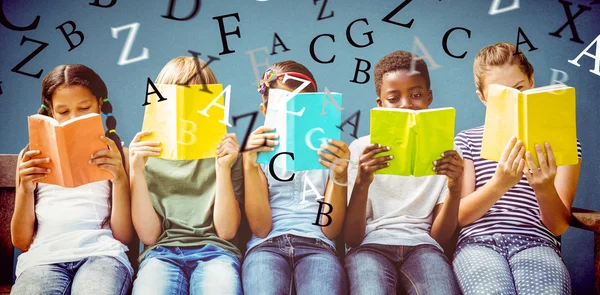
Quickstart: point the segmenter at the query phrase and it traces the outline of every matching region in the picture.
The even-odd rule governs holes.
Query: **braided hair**
[[[68,65],[59,65],[47,74],[42,83],[42,105],[37,113],[52,117],[52,97],[57,88],[64,86],[71,86],[78,85],[86,88],[98,99],[98,103],[101,104],[101,110],[106,116],[105,122],[107,129],[105,136],[114,141],[121,155],[122,163],[125,168],[125,157],[121,141],[115,130],[117,122],[112,113],[112,105],[108,99],[108,91],[106,85],[99,75],[85,65],[79,64],[72,64]],[[112,208],[112,185],[108,199],[109,211],[108,215],[100,226],[103,228],[110,223]],[[34,193],[37,194],[37,187]]]

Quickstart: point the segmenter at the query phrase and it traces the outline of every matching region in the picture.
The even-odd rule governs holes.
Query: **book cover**
[[[225,109],[212,105],[207,111],[208,116],[198,113],[207,107],[219,96],[217,103],[224,106],[223,88],[221,84],[193,85],[185,86],[175,85],[157,84],[157,89],[166,100],[160,101],[157,94],[151,94],[148,98],[149,104],[145,108],[142,130],[153,130],[151,135],[143,137],[142,141],[160,141],[162,150],[158,158],[174,160],[192,160],[216,157],[216,146],[222,141],[222,137],[227,133],[226,126],[220,122],[224,117]]]
[[[481,157],[493,161],[499,161],[503,151],[510,138],[514,136],[523,141],[527,152],[531,152],[537,166],[539,164],[534,144],[539,144],[543,147],[545,142],[550,142],[558,166],[578,164],[576,129],[576,97],[575,88],[562,85],[554,85],[531,89],[522,92],[509,87],[493,84],[488,87],[487,100],[487,105],[482,146]]]
[[[42,178],[37,182],[57,185],[70,188],[75,187],[93,182],[112,179],[112,173],[99,168],[95,165],[88,163],[92,154],[100,150],[109,148],[100,139],[104,132],[101,116],[97,114],[89,114],[72,119],[60,124],[51,117],[37,114],[28,117],[29,135],[29,144],[30,150],[41,150],[37,158],[49,157],[52,161],[39,166],[52,169],[46,178]]]
[[[282,152],[290,152],[294,153],[294,159],[287,155],[281,155],[276,158],[274,166],[286,171],[294,171],[326,169],[319,161],[317,153],[322,143],[326,143],[327,139],[339,140],[341,135],[339,127],[341,122],[342,94],[326,92],[306,93],[300,93],[290,98],[291,92],[273,88],[269,92],[269,100],[264,125],[276,128],[275,132],[279,134],[278,143],[273,152],[259,152],[257,163],[268,165],[273,157]]]
[[[390,146],[391,150],[378,156],[393,155],[393,159],[389,162],[391,166],[376,171],[375,174],[388,174],[406,176],[421,176],[436,175],[433,169],[433,161],[440,159],[443,152],[454,149],[455,108],[428,109],[416,111],[412,110],[389,108],[375,108],[371,110],[370,142],[380,144],[384,146]]]

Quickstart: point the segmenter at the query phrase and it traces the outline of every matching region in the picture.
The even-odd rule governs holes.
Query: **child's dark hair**
[[[378,96],[380,95],[381,86],[382,84],[383,76],[387,74],[402,70],[410,71],[413,60],[413,55],[409,52],[399,50],[391,53],[383,57],[376,65],[374,71],[374,77],[375,89]],[[427,88],[430,89],[430,79],[428,69],[425,61],[417,56],[415,56],[415,66],[414,70],[420,72],[419,75],[425,79]]]
[[[314,82],[310,84],[301,92],[317,92],[317,83],[312,73],[303,65],[295,61],[289,60],[280,62],[270,65],[270,69],[274,70],[276,74],[291,73],[298,73],[306,76],[310,78]],[[264,106],[267,107],[269,94],[269,88],[278,88],[278,85],[284,84],[290,88],[294,89],[302,85],[302,82],[292,79],[287,79],[285,83],[283,81],[284,77],[280,77],[272,81],[266,83],[267,86],[262,94],[262,98]]]
[[[71,86],[78,85],[86,88],[98,99],[98,103],[101,104],[101,112],[107,115],[105,123],[107,128],[105,136],[114,141],[121,155],[122,163],[125,168],[125,157],[121,141],[115,130],[117,123],[115,118],[112,113],[112,105],[108,99],[108,91],[106,85],[99,75],[85,65],[79,64],[72,64],[68,65],[60,65],[56,67],[47,74],[42,83],[42,104],[46,107],[41,107],[37,113],[52,117],[51,108],[52,110],[52,97],[56,89],[63,86]],[[100,226],[104,227],[110,223],[112,203],[112,187],[108,198],[109,206],[109,214]]]

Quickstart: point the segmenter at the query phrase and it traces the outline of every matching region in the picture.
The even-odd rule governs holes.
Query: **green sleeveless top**
[[[145,167],[145,177],[148,187],[149,194],[154,207],[162,222],[162,232],[156,244],[147,247],[139,258],[139,263],[143,260],[146,254],[157,246],[184,247],[196,247],[211,244],[233,252],[241,260],[241,252],[232,242],[222,239],[217,236],[213,221],[213,212],[216,193],[216,162],[215,158],[196,160],[177,161],[154,158],[149,158]],[[232,166],[231,175],[234,192],[242,211],[244,190],[243,177],[242,157],[240,156]]]

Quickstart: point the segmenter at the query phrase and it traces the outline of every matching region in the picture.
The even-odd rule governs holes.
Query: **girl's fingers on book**
[[[521,150],[522,146],[522,142],[519,140],[513,147],[510,152],[507,159],[505,160],[509,163],[510,163],[514,162]]]
[[[45,174],[31,174],[24,177],[22,177],[22,181],[26,182],[30,182],[41,179],[47,177],[47,174],[43,173]]]
[[[328,139],[327,142],[329,145],[333,145],[334,146],[340,150],[344,152],[349,152],[348,146],[344,141],[332,139]]]
[[[547,155],[549,168],[550,167],[552,167],[556,168],[556,160],[553,151],[549,142],[545,142],[545,147]]]
[[[31,150],[24,153],[22,158],[21,161],[24,162],[28,161],[28,160],[37,155],[41,153],[40,152],[39,150]]]
[[[506,161],[514,146],[516,141],[516,137],[513,136],[509,141],[505,147],[501,155],[499,163],[500,162]]]
[[[110,157],[98,157],[88,161],[89,164],[106,164],[104,163],[116,164],[117,161]]]
[[[319,159],[319,163],[320,163],[324,166],[329,169],[331,168],[332,163],[327,161],[323,160],[323,158],[319,158],[318,161]]]
[[[92,154],[91,157],[92,159],[100,157],[108,156],[111,152],[110,150],[101,150]]]
[[[117,150],[117,147],[113,140],[103,135],[100,138],[103,142],[109,146],[109,149],[113,150]]]
[[[41,158],[39,159],[31,159],[20,164],[19,168],[21,169],[35,166],[46,163],[50,162],[50,158]]]
[[[542,147],[538,144],[536,144],[535,147],[538,159],[539,164],[539,168],[545,173],[548,169],[548,165],[546,157],[543,152]]]
[[[318,155],[323,159],[328,161],[331,162],[335,161],[335,160],[337,157],[331,154],[320,151],[317,151],[317,155]]]
[[[50,169],[38,167],[29,167],[31,168],[22,169],[20,172],[20,176],[24,177],[30,175],[37,174],[41,174],[50,173],[51,171]]]

